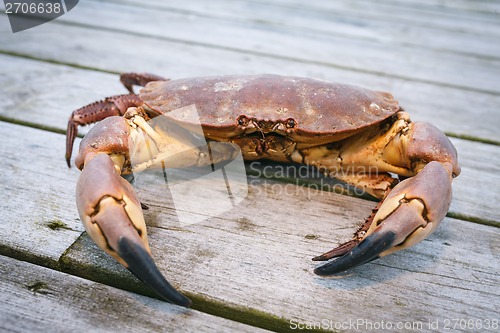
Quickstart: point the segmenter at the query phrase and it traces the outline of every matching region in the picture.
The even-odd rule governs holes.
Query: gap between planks
[[[252,184],[248,198],[235,209],[201,223],[185,226],[179,224],[173,207],[158,188],[148,186],[147,190],[140,190],[142,200],[151,207],[146,214],[153,255],[160,268],[174,284],[194,299],[196,308],[217,308],[222,303],[247,315],[261,317],[255,313],[267,313],[277,318],[310,322],[323,318],[341,322],[360,317],[358,310],[364,308],[363,317],[368,320],[404,321],[410,319],[425,322],[439,318],[451,318],[459,314],[474,318],[494,318],[495,308],[490,302],[498,303],[497,277],[498,259],[495,254],[500,245],[498,239],[499,229],[467,223],[447,218],[437,232],[417,246],[355,269],[341,278],[325,279],[314,276],[312,269],[317,265],[310,261],[311,257],[348,237],[359,220],[369,213],[373,203],[334,194],[310,191],[309,196],[303,192],[283,193],[274,182],[259,181]],[[86,236],[79,239],[62,259],[69,272],[89,278],[95,278],[95,272],[107,272],[109,281],[127,283],[132,290],[137,290],[137,284],[124,269],[103,253]],[[276,329],[283,326],[283,322],[276,319]],[[458,294],[456,284],[461,286]]]
[[[67,332],[71,331],[86,332],[149,332],[172,331],[212,332],[228,331],[247,332],[259,332],[259,329],[196,311],[175,306],[164,302],[128,292],[63,273],[6,257],[0,255],[0,269],[3,273],[0,282],[0,330],[6,332]]]
[[[409,24],[408,19],[399,21],[394,17],[389,21],[380,15],[368,17],[362,15],[363,10],[358,9],[352,10],[347,3],[337,2],[340,6],[334,10],[316,9],[312,6],[304,7],[302,2],[299,6],[281,3],[215,0],[210,2],[202,1],[191,1],[187,3],[166,3],[162,1],[151,1],[146,4],[133,0],[120,1],[112,0],[108,2],[162,11],[176,12],[187,17],[194,16],[223,21],[229,21],[239,24],[266,27],[270,30],[285,30],[292,34],[312,35],[336,35],[342,37],[348,37],[354,40],[362,40],[382,42],[390,41],[394,47],[400,46],[430,49],[442,52],[456,53],[490,60],[498,58],[497,36],[488,36],[481,32],[468,31],[467,27],[458,30],[446,29],[447,38],[436,38],[436,32],[445,33],[438,27],[429,26],[428,16],[419,15],[414,18],[428,20],[423,24]],[[470,13],[461,17],[461,22],[466,22],[472,18],[472,23],[476,25],[473,14],[470,18]],[[464,37],[469,47],[464,51]],[[444,17],[446,19],[457,23],[455,18]],[[437,17],[439,21],[443,19],[442,15]],[[437,12],[433,9],[432,14]]]
[[[465,93],[444,87],[437,89],[426,85],[387,81],[364,76],[359,77],[352,73],[333,71],[328,74],[325,68],[320,76],[309,71],[321,68],[301,68],[301,72],[297,72],[293,67],[287,68],[285,63],[278,62],[270,64],[282,69],[278,72],[255,58],[256,62],[246,68],[247,73],[255,74],[264,72],[289,75],[307,76],[364,86],[372,89],[390,91],[411,114],[414,121],[428,121],[447,132],[474,137],[480,141],[485,139],[500,143],[500,136],[496,128],[496,120],[500,121],[500,114],[494,110],[500,102],[500,96],[489,96],[471,92]],[[19,112],[19,108],[29,111],[25,98],[40,98],[37,102],[40,108],[37,112],[44,113],[47,118],[42,124],[50,127],[60,123],[60,128],[66,128],[63,123],[72,110],[95,100],[124,91],[118,82],[118,75],[112,81],[107,74],[98,75],[89,71],[72,69],[62,65],[48,64],[10,56],[2,55],[0,61],[6,68],[5,74],[0,79],[6,87],[5,106],[1,112],[6,117],[22,119],[25,115]],[[192,69],[185,57],[178,58],[178,67],[167,68],[170,61],[163,61],[160,56],[148,59],[153,63],[144,63],[137,67],[138,57],[123,56],[123,71],[152,71],[157,66],[155,73],[174,78],[238,73],[241,64],[237,58],[225,59],[228,61],[223,72],[215,71],[209,65]],[[53,103],[63,97],[55,90],[59,84],[61,91],[71,93],[73,98],[66,98],[60,106]],[[104,55],[98,61],[104,61],[103,66],[112,66],[116,61],[114,57],[106,59]],[[80,51],[84,61],[93,55],[88,51]],[[229,53],[206,55],[227,58]],[[30,91],[26,91],[25,82],[31,83]],[[67,109],[66,114],[62,114],[61,106]],[[56,86],[47,85],[47,79]],[[57,58],[64,59],[58,52]],[[88,44],[98,49],[98,45]],[[68,80],[69,84],[61,80]],[[24,49],[30,48],[27,44]],[[200,60],[191,59],[195,62]]]

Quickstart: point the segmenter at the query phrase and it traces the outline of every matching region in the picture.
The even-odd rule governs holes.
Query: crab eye
[[[248,124],[248,118],[242,115],[237,118],[237,122],[239,126],[244,126]]]
[[[296,123],[294,119],[290,118],[286,120],[286,127],[289,128],[294,128],[296,125]]]

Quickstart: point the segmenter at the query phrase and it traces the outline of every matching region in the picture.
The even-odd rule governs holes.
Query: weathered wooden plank
[[[412,0],[401,2],[394,0],[384,0],[382,1],[388,4],[395,4],[419,8],[424,8],[427,10],[433,10],[444,11],[453,13],[455,11],[461,12],[463,14],[470,14],[467,12],[480,13],[482,17],[485,14],[493,14],[485,17],[497,17],[500,10],[500,4],[498,1],[480,0],[424,0],[420,1]]]
[[[0,108],[0,115],[21,122],[25,121],[37,125],[50,127],[61,130],[66,130],[68,119],[72,111],[82,106],[105,97],[125,93],[126,91],[119,81],[118,75],[80,69],[9,56],[0,55],[0,64],[2,71],[0,78],[0,84],[3,88],[2,97],[4,102]]]
[[[500,263],[496,254],[500,245],[499,229],[451,219],[447,219],[437,233],[413,248],[366,265],[338,278],[328,279],[315,276],[311,271],[315,266],[309,259],[320,251],[329,248],[349,232],[344,222],[370,212],[367,202],[334,195],[309,193],[310,199],[303,193],[288,192],[274,183],[252,185],[248,199],[231,211],[201,223],[182,227],[177,222],[172,204],[162,204],[157,192],[150,195],[143,193],[143,200],[152,207],[146,214],[149,232],[154,258],[171,281],[195,299],[195,307],[207,307],[222,303],[251,315],[254,310],[285,318],[285,323],[277,321],[275,328],[281,328],[292,322],[311,323],[323,320],[331,321],[334,325],[359,319],[368,322],[413,322],[421,324],[455,318],[496,319],[499,300],[497,271]],[[65,269],[88,278],[95,278],[95,272],[107,271],[112,282],[119,278],[132,283],[130,276],[109,258],[97,255],[98,249],[83,237],[64,257]]]
[[[0,56],[0,64],[8,64],[5,75],[0,78],[0,83],[7,87],[3,105],[0,109],[0,114],[7,117],[65,129],[68,116],[73,109],[104,96],[120,93],[124,90],[120,85],[116,76],[112,75],[42,63],[6,56]],[[455,199],[452,206],[452,211],[459,214],[492,220],[500,221],[500,214],[494,205],[499,191],[493,191],[491,200],[483,200],[480,194],[490,192],[489,184],[492,180],[498,182],[499,147],[461,140],[452,139],[462,157],[460,160],[464,168],[463,174],[455,181]],[[58,137],[61,143],[58,150],[54,152],[55,158],[64,154],[63,139]],[[52,170],[63,167],[55,163]],[[10,136],[8,140],[19,140],[19,138]],[[29,90],[25,83],[30,81]],[[48,148],[51,143],[46,143]],[[491,122],[484,122],[491,125]]]
[[[283,328],[290,319],[307,321],[325,318],[339,322],[360,317],[358,310],[363,307],[365,320],[420,321],[453,318],[459,315],[479,319],[492,318],[498,298],[498,229],[448,218],[437,233],[413,249],[393,255],[358,269],[340,279],[323,279],[312,275],[313,263],[308,259],[348,238],[357,225],[369,214],[375,203],[342,195],[298,187],[290,184],[252,180],[249,195],[242,204],[222,215],[194,225],[180,226],[171,202],[152,188],[140,191],[142,200],[151,207],[145,212],[154,256],[167,276],[194,299],[196,307],[205,311],[227,312],[239,320],[267,321],[271,327]],[[52,250],[55,242],[64,243],[60,234],[47,235],[47,242],[36,242],[45,233],[32,222],[44,217],[43,209],[50,201],[51,213],[69,226],[77,222],[70,180],[76,181],[75,170],[66,170],[61,154],[64,136],[6,123],[0,123],[2,147],[2,170],[6,181],[10,178],[20,189],[30,184],[30,191],[19,191],[14,199],[7,194],[2,200],[9,215],[3,217],[17,230],[25,230],[29,237],[19,237],[3,229],[1,239],[3,253],[6,247],[23,248],[35,257]],[[101,252],[85,237],[75,243],[62,260],[63,269],[90,279],[96,279],[124,288],[144,288],[129,273]],[[36,206],[26,202],[44,195],[44,201]],[[61,149],[50,148],[60,141]],[[22,203],[17,205],[12,208],[13,200]],[[460,292],[455,291],[458,282],[461,287]],[[19,238],[23,243],[11,242]],[[44,188],[49,183],[50,193]]]
[[[196,0],[187,2],[178,2],[150,1],[146,4],[135,0],[129,0],[125,3],[147,8],[149,6],[155,9],[178,12],[187,16],[206,17],[219,20],[234,21],[241,26],[252,27],[258,26],[262,27],[267,26],[269,30],[285,30],[290,34],[313,35],[320,36],[324,34],[346,36],[353,40],[362,39],[374,40],[385,44],[390,43],[393,49],[402,45],[409,45],[426,49],[461,53],[490,58],[498,58],[499,51],[498,37],[479,33],[464,32],[464,30],[440,29],[424,25],[410,24],[406,21],[387,20],[382,16],[360,17],[358,12],[346,11],[341,8],[326,13],[322,10],[316,10],[310,6],[292,6],[288,3],[214,0],[209,2]],[[446,8],[432,7],[432,11],[441,10],[448,10],[456,2],[449,2]],[[111,1],[123,4],[125,1]],[[346,6],[343,2],[339,4]]]
[[[462,167],[462,174],[454,180],[453,188],[454,196],[450,210],[457,213],[469,216],[475,216],[493,221],[500,222],[500,211],[495,207],[500,200],[500,191],[498,188],[500,184],[500,146],[495,146],[475,143],[465,140],[455,139],[451,139],[459,153],[459,161]]]
[[[63,137],[51,133],[8,124],[1,122],[0,126],[2,129],[0,150],[2,170],[0,174],[0,210],[1,214],[0,233],[0,254],[15,255],[20,258],[52,267],[56,267],[60,256],[80,235],[83,229],[79,219],[74,200],[77,170],[65,168],[62,156],[57,152],[64,148]],[[62,158],[54,158],[58,155]]]
[[[0,256],[0,268],[2,275],[0,282],[0,330],[4,332],[67,332],[71,331],[84,332],[146,332],[177,331],[216,332],[227,331],[250,332],[262,331],[260,329],[209,315],[196,311],[182,308],[160,301],[86,280],[60,272],[2,256]]]
[[[261,72],[274,72],[315,77],[367,86],[372,88],[391,91],[398,97],[403,105],[415,115],[415,119],[430,120],[442,128],[451,132],[485,137],[498,140],[498,132],[493,124],[500,115],[494,111],[499,97],[473,93],[468,93],[448,88],[436,88],[429,85],[385,79],[363,74],[312,65],[301,65],[299,70],[296,63],[283,60],[272,61],[258,56],[244,56],[227,51],[218,51],[201,47],[179,47],[179,44],[145,39],[142,43],[133,37],[110,33],[100,33],[101,39],[96,39],[93,32],[80,29],[65,29],[65,36],[58,34],[45,34],[40,26],[40,33],[20,35],[5,34],[5,48],[16,51],[29,52],[37,56],[47,57],[62,61],[69,58],[77,60],[81,65],[94,66],[122,71],[132,70],[162,72],[173,77],[180,77],[242,72],[242,64],[246,67],[244,72],[256,73]],[[120,45],[134,44],[136,48],[143,50],[140,54],[131,55],[128,49],[102,53],[107,47],[105,40],[117,40]],[[224,66],[214,67],[213,59],[224,59]],[[66,46],[63,52],[55,47],[50,47],[64,42]],[[43,38],[47,47],[42,49],[38,38]],[[144,61],[142,54],[148,54],[148,61]],[[472,118],[469,110],[473,110],[477,113]],[[169,49],[167,54],[156,51]],[[493,120],[487,122],[481,119]]]
[[[474,219],[478,222],[500,226],[500,214],[496,206],[500,199],[500,192],[496,187],[492,189],[490,184],[500,184],[500,146],[481,144],[461,139],[450,138],[459,153],[459,162],[462,168],[462,173],[453,182],[454,195],[450,210],[452,216],[459,216],[464,219]],[[294,177],[298,176],[301,182],[305,184],[311,184],[316,188],[334,189],[341,184],[331,180],[312,170],[304,173],[304,168],[287,165],[273,164],[256,162],[255,167],[252,163],[247,169],[263,177],[295,182]],[[486,201],[485,193],[488,193]],[[351,188],[351,193],[355,193]]]
[[[398,98],[406,110],[410,111],[414,120],[429,121],[448,132],[470,135],[500,141],[500,135],[495,125],[500,122],[500,113],[496,112],[500,97],[442,87],[438,89],[430,85],[379,78],[373,76],[314,65],[301,65],[283,60],[276,60],[250,55],[246,56],[228,51],[209,49],[196,46],[184,46],[174,43],[145,39],[137,40],[131,36],[101,32],[102,39],[94,39],[94,32],[79,28],[66,28],[67,38],[58,33],[14,35],[0,34],[0,40],[6,37],[4,44],[7,48],[61,61],[72,59],[81,65],[92,66],[119,71],[149,71],[173,78],[210,75],[244,73],[272,73],[313,77],[365,86],[372,89],[390,91]],[[6,87],[2,115],[18,119],[26,119],[64,129],[67,117],[73,109],[106,96],[124,92],[117,79],[107,74],[99,74],[0,55],[0,59],[4,72],[0,79],[0,84]],[[116,40],[118,44],[140,46],[148,57],[146,62],[139,53],[130,53],[128,48],[102,53],[106,46],[106,40]],[[50,46],[64,43],[67,47],[62,51]],[[167,52],[156,52],[152,44],[156,45]],[[224,62],[224,66],[213,66],[216,61]],[[43,36],[45,43],[41,46],[38,39]]]
[[[434,8],[415,8],[414,2],[407,3],[394,1],[386,2],[381,1],[376,3],[370,1],[364,0],[362,1],[351,1],[343,2],[339,1],[329,2],[316,2],[308,5],[309,9],[321,11],[325,13],[334,13],[339,11],[348,15],[370,20],[388,20],[388,13],[394,13],[389,20],[398,23],[404,22],[409,25],[424,25],[435,29],[452,30],[461,31],[465,33],[485,34],[498,37],[500,33],[498,29],[499,24],[496,14],[490,15],[484,13],[462,12],[441,11]],[[300,7],[303,4],[298,0],[278,0],[274,2],[288,6]]]
[[[388,48],[388,44],[365,40],[354,40],[348,37],[330,35],[302,34],[291,34],[285,29],[257,29],[227,21],[215,21],[202,17],[191,18],[187,15],[137,7],[130,7],[109,3],[95,3],[90,1],[80,4],[79,9],[61,19],[69,22],[134,33],[138,28],[129,24],[133,19],[141,21],[141,34],[179,40],[224,48],[230,48],[250,53],[263,53],[278,57],[293,58],[306,62],[311,62],[384,76],[431,82],[437,85],[444,85],[499,94],[500,88],[496,88],[497,78],[500,74],[500,67],[491,65],[490,61],[481,61],[473,57],[443,52],[438,53],[424,48],[410,48],[403,45],[396,48]],[[109,13],[113,13],[120,10],[120,15],[109,17]],[[370,50],[361,56],[359,50]]]

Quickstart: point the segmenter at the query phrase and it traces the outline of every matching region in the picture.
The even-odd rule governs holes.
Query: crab
[[[77,205],[81,219],[89,235],[100,247],[128,269],[166,301],[183,306],[190,306],[191,301],[169,284],[155,264],[151,256],[141,204],[133,188],[123,176],[150,167],[165,166],[165,157],[188,151],[182,158],[167,159],[167,167],[175,168],[211,165],[234,158],[238,146],[245,160],[267,159],[282,162],[291,162],[313,166],[330,176],[362,189],[382,201],[349,241],[313,259],[329,261],[313,271],[322,276],[337,274],[416,244],[433,232],[446,215],[452,199],[452,179],[461,173],[456,150],[445,134],[431,124],[412,121],[391,94],[348,85],[305,78],[272,75],[224,76],[169,80],[153,74],[121,74],[121,81],[130,93],[107,98],[74,111],[69,118],[66,148],[66,159],[69,167],[74,142],[79,126],[97,122],[81,141],[75,164],[82,171],[77,184]],[[168,119],[178,130],[166,131],[149,122],[156,117]],[[193,143],[193,138],[201,135],[206,138],[208,146],[200,147]],[[195,106],[200,118],[193,117],[190,106]],[[133,86],[144,86],[138,95],[133,92]],[[214,142],[226,143],[221,145],[209,147]]]

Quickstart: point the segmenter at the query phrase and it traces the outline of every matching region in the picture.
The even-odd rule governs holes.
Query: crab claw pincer
[[[452,195],[451,183],[452,175],[452,164],[433,161],[429,163],[415,176],[402,181],[387,195],[373,219],[373,221],[364,238],[359,244],[346,253],[322,266],[316,268],[314,272],[319,275],[330,275],[337,274],[391,253],[408,248],[422,240],[434,231],[438,225],[444,218],[450,206]]]
[[[97,245],[127,268],[144,283],[152,288],[162,298],[168,302],[187,307],[191,305],[191,301],[186,297],[178,292],[163,276],[153,261],[147,239],[146,228],[139,202],[130,184],[120,176],[111,157],[107,153],[87,154],[82,172],[77,185],[77,204],[80,216],[86,230]]]

